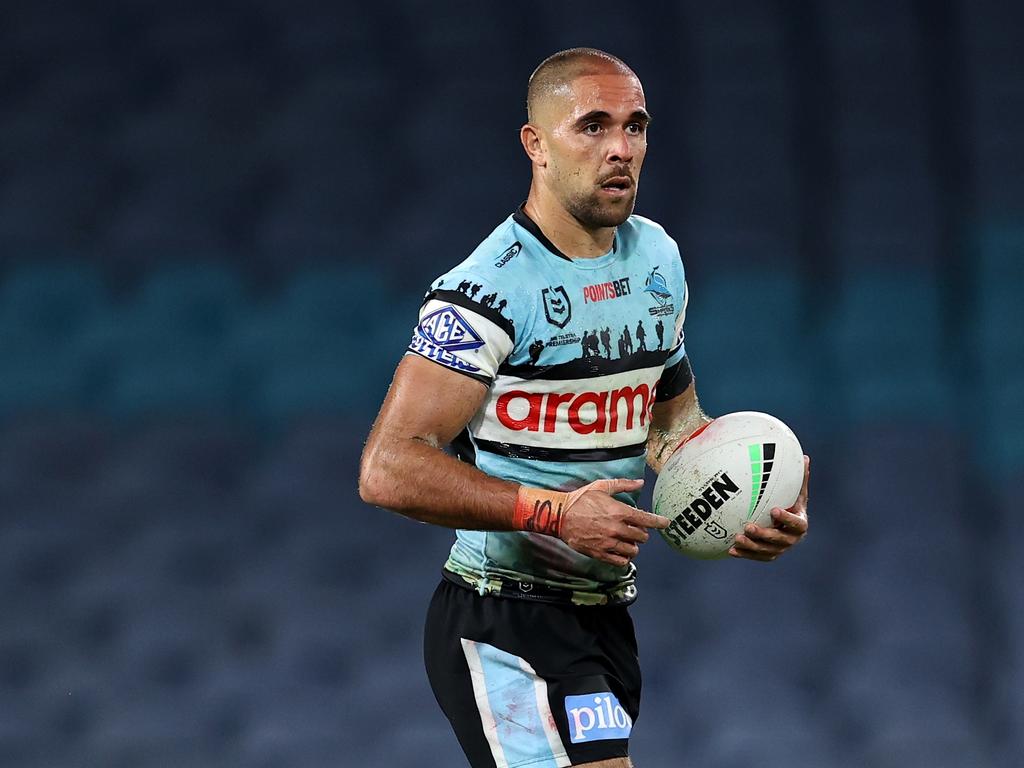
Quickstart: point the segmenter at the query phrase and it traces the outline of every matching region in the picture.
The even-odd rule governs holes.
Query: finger
[[[810,466],[810,458],[808,455],[804,455],[804,475],[802,487],[794,506],[795,507],[801,509],[805,509],[806,507],[808,496]]]
[[[619,555],[630,559],[637,556],[639,552],[639,548],[636,544],[627,542],[617,541],[611,545],[608,551],[611,554]]]
[[[615,566],[622,567],[629,564],[629,559],[620,555],[614,553],[598,551],[589,555],[593,558],[610,564]]]
[[[763,562],[770,562],[776,559],[778,555],[774,554],[771,555],[753,552],[748,550],[744,550],[733,547],[728,550],[728,554],[735,558],[753,560]]]
[[[665,529],[671,524],[671,520],[664,517],[639,510],[633,510],[631,514],[627,515],[623,521],[631,525],[646,528]]]
[[[808,530],[808,521],[805,515],[796,513],[779,508],[774,508],[771,513],[774,526],[778,529],[803,536]]]
[[[612,495],[625,492],[630,492],[638,490],[643,487],[644,479],[634,479],[616,478],[614,479],[604,479],[595,481],[584,487],[588,490],[597,490]]]
[[[759,543],[773,544],[782,547],[788,547],[792,546],[798,542],[800,538],[799,534],[775,528],[765,528],[751,524],[744,526],[744,534],[753,541]]]
[[[745,534],[738,534],[735,539],[734,548],[743,551],[747,551],[753,553],[767,555],[778,555],[789,546],[765,542],[755,541]]]
[[[618,529],[615,534],[618,539],[634,543],[646,543],[649,539],[649,534],[645,529],[631,525],[625,524]]]

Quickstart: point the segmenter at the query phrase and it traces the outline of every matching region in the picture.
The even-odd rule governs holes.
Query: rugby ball
[[[803,483],[803,451],[794,433],[779,419],[761,412],[737,412],[718,417],[682,442],[665,463],[657,479],[653,493],[653,512],[673,521],[669,526],[659,532],[669,545],[686,555],[701,559],[723,558],[748,521],[768,528],[771,524],[771,508],[789,508],[795,503]]]

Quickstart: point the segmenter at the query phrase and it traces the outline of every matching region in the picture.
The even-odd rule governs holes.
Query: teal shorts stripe
[[[571,764],[557,730],[548,699],[547,685],[526,660],[485,643],[462,639],[463,648],[471,674],[474,692],[482,723],[497,768],[514,768],[525,765],[535,768],[562,768]]]

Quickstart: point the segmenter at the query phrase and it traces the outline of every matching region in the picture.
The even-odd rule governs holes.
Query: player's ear
[[[539,129],[529,123],[523,125],[520,131],[520,139],[525,151],[532,163],[541,167],[546,166],[546,153],[543,140],[540,134]]]

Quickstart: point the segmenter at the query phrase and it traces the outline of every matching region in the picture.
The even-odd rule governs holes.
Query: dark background
[[[425,682],[420,648],[423,613],[453,535],[360,504],[356,491],[356,459],[430,279],[460,260],[526,196],[530,169],[518,143],[527,76],[541,59],[560,48],[590,44],[622,56],[642,78],[654,119],[637,211],[662,223],[681,245],[691,292],[686,340],[707,412],[767,410],[793,426],[813,460],[811,532],[806,542],[775,564],[689,562],[653,540],[639,556],[641,596],[634,609],[646,678],[644,706],[632,743],[639,767],[1019,766],[1024,758],[1024,593],[1018,515],[1024,470],[1024,15],[1021,4],[951,0],[932,2],[515,3],[81,2],[72,7],[8,0],[0,9],[0,761],[2,766],[238,766],[268,768],[464,766],[464,760]]]

